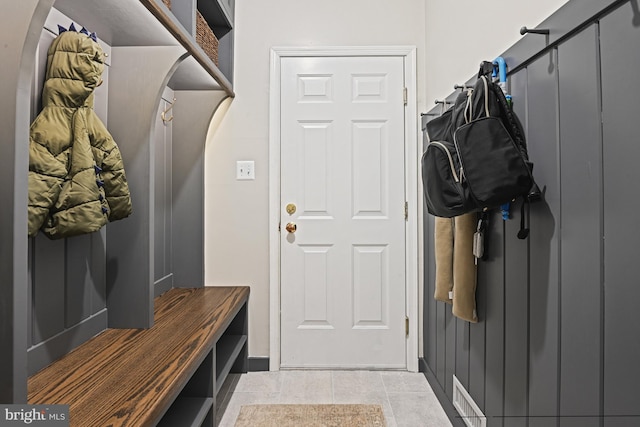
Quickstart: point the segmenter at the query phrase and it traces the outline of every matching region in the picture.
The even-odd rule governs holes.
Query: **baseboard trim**
[[[247,368],[248,372],[258,372],[269,371],[269,357],[249,357],[247,363]]]
[[[447,396],[446,393],[438,381],[435,375],[426,362],[425,358],[419,358],[419,371],[423,373],[434,392],[438,400],[443,408],[453,427],[467,427],[465,423]]]

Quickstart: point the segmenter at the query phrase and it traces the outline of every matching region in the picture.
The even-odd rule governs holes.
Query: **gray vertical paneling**
[[[166,112],[167,121],[156,120],[154,139],[155,149],[155,168],[154,189],[155,193],[154,206],[155,215],[154,224],[154,274],[155,296],[160,295],[173,286],[172,265],[172,145],[172,135],[173,113],[172,109],[173,91],[166,87],[159,108],[159,112]]]
[[[428,331],[428,335],[425,339],[425,357],[429,366],[438,380],[443,390],[445,382],[446,352],[445,313],[451,307],[442,302],[436,301],[433,296],[435,292],[436,270],[434,251],[435,245],[434,233],[435,225],[435,217],[429,214],[425,203],[424,207],[425,225],[425,265],[427,269],[425,273],[425,307],[424,320],[427,324],[424,331]],[[427,122],[439,116],[440,112],[422,117],[423,121],[422,129],[426,131],[426,122]],[[423,153],[426,149],[428,139],[424,133],[423,148]]]
[[[559,44],[553,45],[541,55],[519,43],[503,55],[514,72],[510,77],[515,111],[525,124],[535,179],[544,192],[544,200],[530,205],[530,238],[524,242],[516,239],[520,216],[518,209],[512,211],[514,218],[503,225],[497,214],[493,214],[486,259],[479,263],[477,301],[480,323],[469,327],[469,364],[467,389],[488,418],[488,426],[623,427],[640,425],[640,363],[640,324],[638,315],[640,265],[636,259],[640,230],[633,222],[640,208],[636,187],[640,177],[637,122],[640,85],[636,70],[640,69],[640,7],[636,0],[599,3],[571,1],[549,20],[552,41],[575,30]],[[445,313],[437,312],[434,337],[427,337],[437,346],[436,366],[443,373],[436,379],[445,387],[447,366],[449,332]],[[464,329],[456,327],[456,372],[464,377]],[[583,20],[600,9],[600,15]]]
[[[435,348],[436,346],[436,365],[435,374],[444,390],[445,380],[446,358],[446,313],[451,310],[450,306],[442,302],[435,302],[436,320],[436,326],[437,330]]]
[[[173,207],[173,190],[172,186],[173,178],[173,163],[172,159],[173,145],[173,121],[170,121],[165,128],[165,140],[166,160],[165,164],[166,186],[165,224],[164,225],[165,241],[164,262],[166,276],[173,275]]]
[[[161,120],[156,120],[154,137],[155,151],[155,179],[154,190],[155,194],[154,205],[155,216],[154,229],[155,236],[154,245],[154,281],[156,282],[166,276],[167,270],[165,260],[165,255],[167,247],[167,237],[166,233],[167,211],[171,209],[167,204],[167,189],[170,188],[170,182],[167,182],[167,168],[168,160],[166,143],[167,125]],[[168,102],[164,98],[160,103],[160,111],[165,111],[168,106]],[[172,113],[169,111],[168,116],[170,117]],[[170,125],[171,121],[166,124]]]
[[[604,410],[606,427],[638,425],[640,421],[640,394],[637,389],[640,382],[640,323],[638,319],[640,296],[638,250],[640,231],[636,219],[640,210],[637,184],[640,180],[640,170],[638,163],[640,152],[638,133],[640,82],[637,75],[640,68],[640,29],[637,3],[633,2],[636,7],[635,12],[631,3],[627,3],[610,15],[603,18],[600,23],[602,83],[604,207],[604,287],[605,291],[604,348]]]
[[[526,416],[528,412],[528,265],[528,241],[518,239],[517,234],[520,228],[520,222],[522,199],[511,205],[512,219],[505,222],[505,275],[504,314],[505,318],[504,333],[504,405],[505,425],[511,427],[526,426]]]
[[[431,370],[435,374],[437,370],[438,350],[438,342],[439,330],[437,326],[437,308],[438,304],[434,298],[435,288],[435,260],[434,251],[435,247],[434,236],[434,217],[428,213],[428,209],[425,201],[423,205],[424,213],[424,281],[424,311],[423,315],[424,329],[424,356],[427,363]],[[423,114],[421,118],[421,125],[423,132],[426,130],[426,123],[434,118],[438,117],[438,114]],[[426,133],[423,133],[423,138],[422,153],[426,151],[428,140]]]
[[[92,297],[92,313],[94,314],[106,308],[106,229],[102,229],[90,235],[92,251],[90,273],[93,286],[91,289]]]
[[[65,263],[66,267],[65,300],[65,306],[60,308],[65,314],[65,328],[71,328],[105,308],[105,267],[104,232],[100,231],[91,234],[74,237],[66,240]]]
[[[601,223],[601,124],[599,85],[599,67],[597,44],[598,34],[597,25],[593,25],[559,46],[558,51],[559,95],[561,179],[562,196],[561,201],[561,312],[560,330],[562,346],[560,372],[560,426],[582,427],[600,426],[598,416],[601,412],[601,351],[585,351],[585,349],[600,349],[602,345],[601,326],[601,279],[602,275],[601,252],[602,236]]]
[[[460,319],[456,319],[456,331],[455,354],[455,375],[464,387],[468,390],[469,384],[469,358],[470,322]]]
[[[89,249],[91,253],[90,263],[88,272],[91,285],[88,290],[91,294],[91,315],[95,314],[106,308],[106,234],[107,227],[103,227],[102,229],[89,235]],[[96,114],[104,124],[108,124],[108,93],[110,85],[109,70],[111,63],[110,46],[103,44],[103,49],[110,54],[105,59],[105,67],[102,75],[103,83],[95,90],[94,107]]]
[[[504,351],[505,355],[504,366],[505,425],[516,427],[527,425],[528,403],[528,309],[529,279],[528,258],[528,240],[519,240],[517,235],[520,228],[522,199],[511,204],[511,218],[505,222],[505,252],[504,256],[505,268],[505,322]],[[526,117],[526,96],[527,74],[526,69],[509,77],[514,110],[519,117]]]
[[[453,376],[455,372],[456,356],[456,320],[451,311],[451,306],[443,303],[440,305],[445,305],[445,314],[444,318],[445,326],[445,358],[444,363],[445,367],[444,372],[445,376],[444,387],[445,392],[450,399],[453,400]]]
[[[39,343],[63,331],[65,327],[65,240],[50,240],[41,233],[35,239],[34,264],[31,269],[32,281],[33,339],[34,343]]]
[[[425,280],[424,305],[425,307],[424,320],[427,324],[424,329],[426,335],[424,341],[425,348],[424,353],[427,362],[431,369],[435,372],[437,356],[437,349],[436,344],[437,340],[436,315],[436,302],[433,296],[435,291],[435,260],[433,255],[434,243],[434,238],[433,234],[434,226],[434,217],[427,214],[427,219],[425,222],[425,231],[426,235],[424,241],[427,246],[425,249],[425,265],[427,269],[425,273]]]
[[[483,279],[482,286],[486,286],[486,312],[485,316],[486,330],[485,365],[486,369],[485,388],[485,413],[488,418],[489,427],[503,426],[504,404],[504,299],[504,224],[499,212],[490,212],[489,217],[489,223],[486,235],[485,259],[479,265],[480,275]]]
[[[485,411],[485,391],[486,373],[485,369],[486,343],[486,311],[487,289],[485,277],[485,271],[482,266],[481,260],[478,267],[478,285],[476,293],[476,304],[479,322],[475,324],[470,324],[469,341],[469,382],[467,390],[481,410]]]
[[[165,248],[164,259],[165,271],[167,275],[171,274],[173,271],[172,261],[173,261],[172,231],[173,195],[172,191],[173,171],[172,163],[173,141],[172,137],[173,133],[172,127],[174,122],[168,122],[165,128],[165,140],[166,160],[165,164],[166,186],[166,196],[165,219],[164,229],[165,233]]]
[[[480,409],[485,413],[486,369],[486,339],[487,299],[489,291],[488,286],[490,282],[488,274],[490,270],[486,268],[484,259],[478,260],[477,273],[476,306],[478,318],[478,323],[469,325],[469,382],[467,390]],[[488,239],[485,249],[488,258],[492,254]]]
[[[65,328],[70,327],[88,317],[92,314],[92,296],[91,289],[93,286],[90,270],[92,264],[91,235],[83,235],[67,239],[66,246],[66,257],[65,261],[66,269],[66,279],[65,306],[60,308],[66,312],[65,321]]]
[[[531,233],[529,238],[530,248],[530,297],[529,301],[530,343],[530,376],[529,413],[531,427],[556,425],[558,408],[559,349],[559,254],[560,202],[557,114],[557,52],[553,50],[528,66],[528,80],[527,101],[528,107],[527,126],[529,155],[535,166],[534,170],[537,183],[544,190],[544,200],[531,205],[530,210]]]
[[[31,303],[33,300],[33,271],[32,273],[34,246],[34,238],[28,238],[28,242],[27,269],[27,282],[28,286],[27,295],[27,300],[29,303],[27,309],[27,348],[33,345],[34,340],[33,333],[33,304]]]
[[[204,286],[204,149],[212,114],[226,95],[220,91],[177,91],[175,95],[178,100],[173,109],[175,117],[173,124],[173,133],[175,142],[172,146],[172,212],[173,270],[174,286],[185,287]],[[198,109],[191,108],[198,104]]]
[[[154,240],[153,254],[154,260],[154,270],[153,275],[154,283],[163,277],[164,267],[163,263],[164,245],[164,233],[163,229],[164,217],[163,212],[165,211],[158,209],[163,206],[164,187],[164,168],[161,167],[164,162],[164,131],[162,127],[162,120],[157,120],[155,124],[154,139],[151,143],[155,145],[154,156],[155,169],[154,184],[154,201],[155,221],[153,226]],[[166,107],[166,101],[162,99],[159,106],[159,111],[163,111]]]

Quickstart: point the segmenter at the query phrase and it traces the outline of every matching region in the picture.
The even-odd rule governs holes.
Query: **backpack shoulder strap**
[[[495,97],[500,111],[500,115],[506,128],[519,147],[526,160],[528,160],[528,155],[525,134],[523,127],[517,115],[513,112],[511,102],[506,97],[503,91],[495,82],[491,82],[490,85],[491,91]]]

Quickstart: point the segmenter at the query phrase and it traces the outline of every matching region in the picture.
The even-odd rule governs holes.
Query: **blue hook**
[[[496,73],[495,66],[497,66],[498,70],[499,80],[498,84],[502,90],[504,94],[510,98],[507,93],[506,83],[507,81],[507,68],[505,60],[501,57],[497,57],[493,62],[494,66],[494,70],[493,75],[494,79],[496,77]]]
[[[498,68],[499,80],[500,83],[506,83],[507,77],[507,69],[505,60],[501,57],[497,57],[493,62],[494,65],[497,65]],[[495,68],[494,71],[493,77],[497,76],[496,75]]]

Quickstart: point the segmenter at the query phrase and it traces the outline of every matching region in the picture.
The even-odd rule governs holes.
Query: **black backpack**
[[[483,63],[474,87],[459,94],[453,106],[441,116],[427,123],[427,132],[429,143],[422,159],[422,175],[428,211],[435,216],[452,217],[475,211],[486,211],[512,201],[522,196],[528,201],[537,200],[541,195],[532,175],[533,164],[529,161],[523,128],[501,88],[488,75],[493,69],[493,63]],[[526,237],[523,223],[521,233]]]

